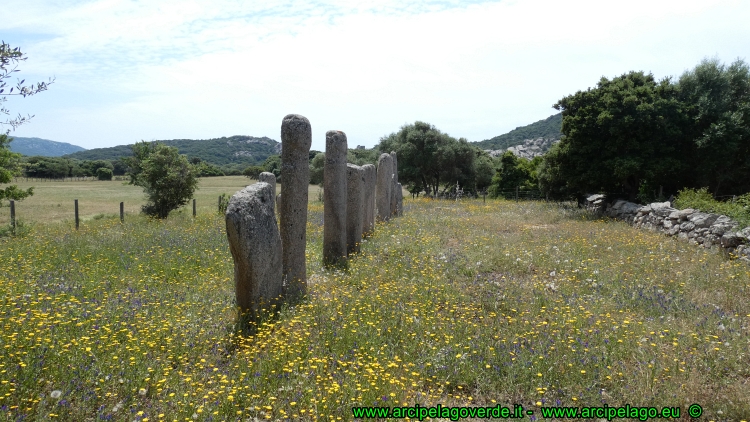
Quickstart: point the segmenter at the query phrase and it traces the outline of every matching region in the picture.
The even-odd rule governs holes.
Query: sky
[[[9,80],[6,90],[20,78],[32,83],[56,79],[47,91],[25,98],[10,95],[4,105],[11,113],[36,116],[10,134],[66,142],[89,149],[134,143],[141,140],[206,139],[235,135],[266,136],[279,142],[282,117],[294,113],[309,118],[312,128],[312,149],[325,150],[325,131],[344,130],[350,146],[374,147],[380,139],[415,121],[426,121],[451,136],[477,142],[556,114],[552,106],[563,97],[596,85],[601,77],[612,78],[634,70],[652,73],[656,78],[677,77],[706,58],[717,58],[727,65],[737,59],[750,60],[750,2],[738,0],[625,1],[531,0],[472,1],[336,0],[329,1],[157,0],[3,0],[2,10],[12,12],[3,19],[0,38],[27,57]]]

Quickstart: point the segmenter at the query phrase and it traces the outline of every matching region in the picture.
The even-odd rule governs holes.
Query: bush
[[[230,197],[228,194],[224,193],[220,194],[218,210],[220,214],[225,214],[229,203]]]
[[[143,187],[145,192],[148,196],[148,203],[142,207],[143,213],[160,218],[166,218],[171,211],[188,203],[195,191],[198,182],[194,169],[185,156],[179,154],[177,148],[158,143],[139,142],[132,146],[134,154],[129,160],[131,184]]]
[[[96,175],[98,180],[112,180],[113,176],[113,172],[112,170],[108,168],[101,167],[96,170]]]
[[[264,172],[265,171],[263,167],[261,166],[249,166],[251,167],[247,167],[243,172],[243,175],[251,179],[253,179],[257,180],[259,177],[260,173]]]

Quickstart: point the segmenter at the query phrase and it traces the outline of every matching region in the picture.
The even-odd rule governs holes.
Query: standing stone
[[[364,202],[364,170],[359,166],[347,163],[347,202],[346,206],[347,210],[346,235],[347,241],[347,255],[358,253],[360,252],[360,245],[362,240],[363,224]]]
[[[397,208],[397,216],[402,216],[403,214],[403,194],[402,187],[401,183],[397,183],[397,193],[396,197],[397,205],[396,210]]]
[[[392,179],[391,200],[390,206],[391,210],[391,216],[397,216],[398,212],[397,205],[398,207],[397,192],[398,177],[397,168],[397,155],[395,151],[391,151],[390,154],[392,161],[392,173],[393,175]]]
[[[235,290],[237,306],[254,321],[272,310],[273,306],[278,306],[283,294],[283,289],[281,259],[282,247],[273,207],[274,196],[272,186],[262,181],[242,189],[231,197],[225,213],[226,230],[234,265]]]
[[[306,294],[307,288],[306,265],[306,233],[309,177],[309,152],[311,145],[312,134],[310,122],[307,118],[293,113],[284,117],[281,127],[282,150],[281,155],[281,194],[284,199],[279,201],[280,224],[280,230],[283,249],[282,254],[283,278],[287,295],[293,300],[297,300]]]
[[[386,221],[390,220],[391,207],[390,205],[392,185],[392,157],[388,154],[384,153],[380,155],[378,162],[377,172],[376,195],[377,219],[380,221]]]
[[[364,181],[363,190],[364,194],[363,198],[363,236],[369,236],[374,232],[375,222],[375,196],[376,174],[376,170],[375,166],[371,164],[362,166],[364,173]]]
[[[347,168],[346,164],[347,152],[347,139],[344,132],[331,130],[326,133],[326,145],[324,171],[324,216],[323,261],[325,266],[345,266],[347,254],[346,244],[347,202]]]
[[[259,182],[264,182],[269,184],[272,188],[272,191],[275,198],[276,194],[276,178],[274,174],[269,172],[261,172],[258,178]],[[276,207],[273,208],[276,209]]]

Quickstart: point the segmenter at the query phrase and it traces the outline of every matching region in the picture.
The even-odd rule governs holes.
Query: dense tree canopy
[[[532,160],[517,157],[512,152],[506,151],[499,159],[499,165],[489,187],[488,193],[492,197],[510,197],[514,195],[516,189],[525,190],[534,190],[538,189],[537,176],[537,168],[542,160],[542,157],[536,157]]]
[[[458,182],[462,188],[469,191],[476,191],[476,175],[475,158],[478,150],[462,138],[457,140],[440,131],[428,123],[418,121],[413,124],[403,126],[399,131],[381,139],[376,149],[382,153],[393,151],[397,152],[399,180],[403,185],[408,185],[411,192],[413,187],[419,187],[426,192],[436,195],[442,186],[444,191],[451,190]]]
[[[641,72],[631,72],[610,80],[603,77],[595,88],[577,92],[560,100],[554,107],[562,110],[563,120],[562,132],[564,136],[558,146],[549,152],[543,179],[549,180],[560,192],[579,195],[588,192],[603,192],[623,195],[634,201],[644,186],[655,185],[678,186],[685,182],[681,178],[685,169],[685,163],[681,156],[685,142],[681,136],[681,105],[677,97],[677,88],[667,79],[657,82],[652,75]],[[562,180],[553,180],[551,175]]]
[[[685,131],[685,137],[693,141],[690,149],[691,167],[695,178],[691,184],[694,188],[708,187],[714,195],[743,193],[750,191],[750,70],[747,64],[739,59],[727,67],[715,59],[705,59],[692,70],[684,73],[678,81],[679,97],[683,104],[688,121]]]
[[[602,192],[631,199],[651,200],[657,196],[657,192],[674,193],[681,189],[707,187],[716,195],[740,194],[750,191],[750,68],[740,59],[726,67],[715,59],[705,59],[691,71],[685,72],[676,83],[669,78],[656,82],[651,74],[632,72],[613,79],[602,78],[596,87],[562,98],[554,107],[562,111],[564,136],[561,142],[549,151],[539,169],[539,184],[547,193],[558,197],[579,196],[588,192]]]

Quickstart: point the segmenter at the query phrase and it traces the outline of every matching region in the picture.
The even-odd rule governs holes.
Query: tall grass
[[[405,201],[405,216],[379,226],[345,273],[322,269],[322,204],[312,201],[309,206],[308,249],[309,297],[296,307],[284,308],[277,319],[266,321],[253,337],[236,330],[231,258],[221,217],[209,213],[194,219],[181,214],[162,222],[133,217],[122,226],[116,218],[93,220],[78,232],[64,225],[37,226],[32,236],[0,240],[0,419],[125,420],[350,420],[352,405],[520,405],[533,410],[540,406],[583,405],[681,406],[684,415],[692,402],[703,405],[707,420],[740,420],[750,415],[748,343],[750,270],[745,264],[655,233],[641,232],[622,223],[594,220],[578,211],[545,203]]]

